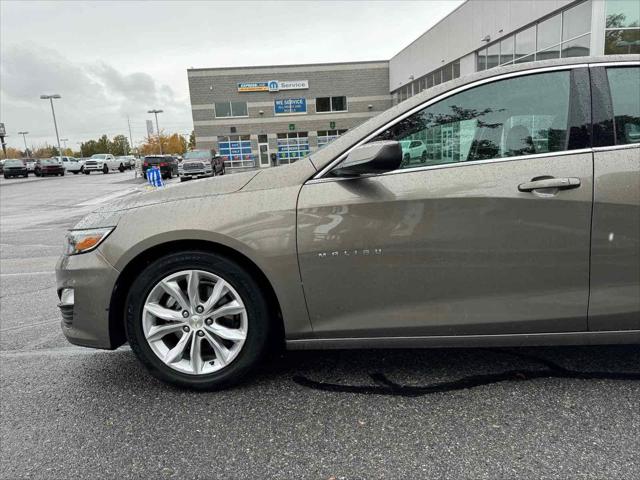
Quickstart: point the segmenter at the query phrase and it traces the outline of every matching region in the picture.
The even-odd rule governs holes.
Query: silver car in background
[[[122,198],[87,216],[68,233],[66,249],[56,268],[63,332],[73,344],[113,350],[126,341],[151,374],[171,384],[198,389],[218,389],[237,382],[258,364],[269,346],[283,344],[292,349],[494,346],[640,343],[640,55],[555,60],[495,68],[432,87],[360,125],[322,149],[290,165],[223,176]],[[424,162],[407,164],[402,146],[420,141],[427,148]]]

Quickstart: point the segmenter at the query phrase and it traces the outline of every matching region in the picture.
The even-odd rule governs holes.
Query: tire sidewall
[[[235,384],[250,372],[251,368],[256,365],[266,351],[269,333],[269,321],[267,304],[258,286],[246,272],[234,262],[218,255],[206,252],[189,251],[169,255],[159,259],[145,268],[132,285],[126,303],[126,332],[131,348],[152,375],[161,380],[177,386],[201,390],[215,390]],[[144,303],[153,287],[161,280],[170,274],[189,269],[197,269],[210,272],[222,278],[232,286],[240,296],[247,311],[248,325],[247,337],[240,353],[230,364],[219,371],[204,375],[189,375],[173,369],[164,364],[152,350],[145,338],[142,326],[142,314]]]

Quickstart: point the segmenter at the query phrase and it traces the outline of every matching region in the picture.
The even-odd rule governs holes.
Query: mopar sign
[[[238,92],[264,92],[262,91],[275,92],[284,90],[309,89],[309,84],[308,80],[278,81],[280,80],[272,80],[265,82],[246,82],[238,83]]]
[[[278,99],[274,100],[274,113],[277,114],[302,113],[307,113],[306,98],[287,98],[285,99]]]

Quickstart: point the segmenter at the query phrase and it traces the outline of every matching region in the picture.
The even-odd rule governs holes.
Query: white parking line
[[[92,199],[75,205],[78,206],[91,206],[107,202],[108,201],[113,200],[120,197],[134,192],[138,190],[138,188],[130,188],[123,191],[117,191],[113,193]]]
[[[42,275],[53,274],[56,272],[52,271],[39,271],[37,272],[28,272],[8,273],[0,273],[0,276],[23,276],[38,275]]]

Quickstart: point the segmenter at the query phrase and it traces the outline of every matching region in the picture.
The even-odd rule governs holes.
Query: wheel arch
[[[116,348],[127,341],[125,328],[126,314],[126,297],[133,282],[141,270],[160,257],[181,250],[195,250],[212,253],[220,254],[234,261],[247,270],[258,284],[266,299],[274,327],[271,341],[279,346],[284,346],[285,337],[283,316],[279,301],[271,282],[257,264],[243,253],[226,245],[208,240],[192,239],[182,239],[157,244],[144,250],[131,259],[120,272],[111,296],[109,308],[109,332],[112,348]]]

